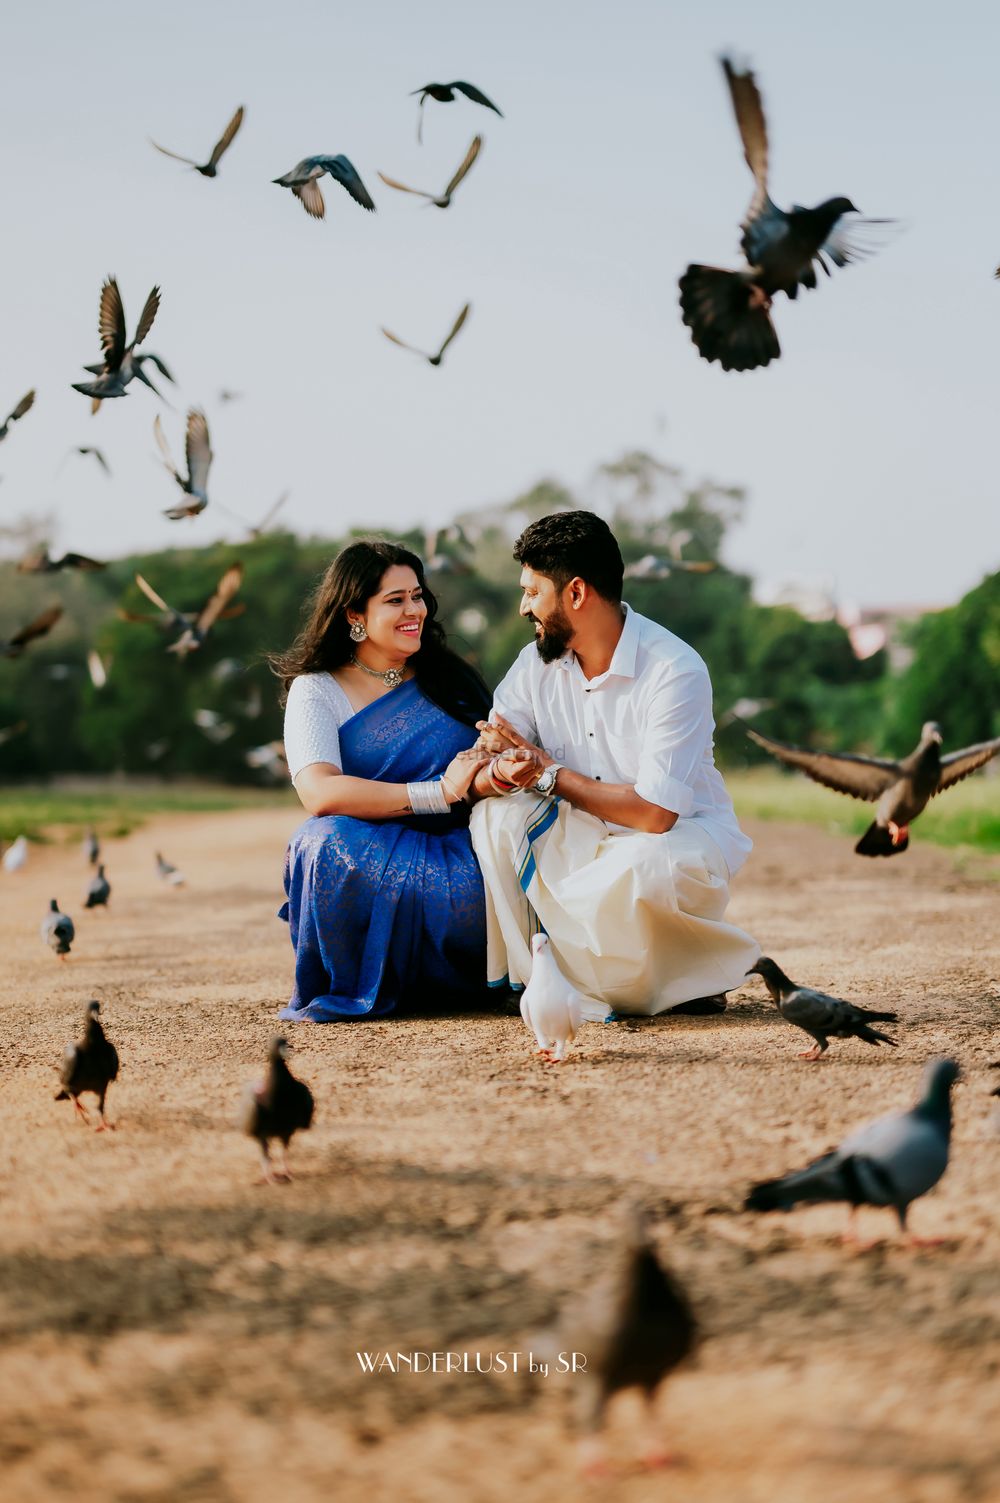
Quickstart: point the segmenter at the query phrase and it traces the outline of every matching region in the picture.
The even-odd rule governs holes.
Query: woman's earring
[[[364,641],[367,637],[367,632],[363,622],[356,621],[351,624],[349,634],[352,640],[357,643]]]

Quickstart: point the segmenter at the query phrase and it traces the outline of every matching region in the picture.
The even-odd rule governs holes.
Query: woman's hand
[[[458,753],[449,764],[441,780],[445,795],[449,803],[457,802],[465,797],[477,772],[490,761],[490,756],[476,745],[469,749]]]
[[[538,774],[554,760],[542,749],[534,745],[527,740],[500,716],[494,713],[494,718],[492,722],[483,721],[477,722],[476,728],[481,732],[478,744],[495,754],[512,754],[516,749],[526,753],[537,762]]]
[[[518,748],[509,748],[501,753],[496,762],[496,771],[499,777],[515,784],[520,789],[534,786],[545,766],[538,753],[526,745]]]

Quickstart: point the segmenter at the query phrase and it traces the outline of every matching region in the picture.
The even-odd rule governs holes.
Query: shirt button
[[[595,732],[591,731],[587,734],[593,739],[594,733]]]

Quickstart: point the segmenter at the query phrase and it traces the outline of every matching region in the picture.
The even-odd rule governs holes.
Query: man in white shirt
[[[531,524],[515,542],[514,557],[521,565],[521,615],[535,622],[536,641],[524,648],[495,693],[490,723],[481,723],[482,741],[497,757],[475,780],[471,834],[487,888],[489,979],[493,985],[526,983],[530,973],[530,935],[544,928],[563,973],[581,990],[624,1013],[719,1012],[760,952],[752,937],[724,921],[730,881],[751,849],[713,759],[712,691],[706,665],[690,645],[621,602],[623,563],[617,542],[604,521],[587,511],[557,513]]]

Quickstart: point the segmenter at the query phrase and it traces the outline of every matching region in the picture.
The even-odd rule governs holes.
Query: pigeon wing
[[[837,999],[807,988],[800,988],[779,1003],[779,1009],[782,1016],[789,1022],[809,1032],[823,1033],[833,1029],[836,1019]]]
[[[947,754],[941,761],[941,771],[935,794],[940,793],[966,777],[984,765],[1000,752],[1000,737]]]
[[[161,146],[149,137],[150,142],[158,152],[192,167],[197,167],[200,165],[193,160],[173,152]]]
[[[206,632],[218,618],[232,597],[240,587],[243,577],[243,565],[237,562],[223,574],[215,591],[203,607],[197,619],[196,628],[199,632]]]
[[[471,309],[471,304],[467,303],[460,312],[451,330],[438,351],[437,358],[441,359],[449,345],[456,336],[462,327]]]
[[[261,520],[252,531],[260,532],[271,523],[279,511],[286,503],[290,495],[290,491],[285,490]]]
[[[124,355],[126,344],[126,333],[124,312],[120,292],[115,277],[109,277],[101,288],[99,311],[99,338],[105,358],[105,368],[110,371],[117,370]]]
[[[320,186],[316,179],[310,179],[303,183],[292,184],[292,192],[298,197],[309,216],[319,219],[323,219],[325,215],[325,204]]]
[[[31,389],[26,394],[18,403],[5,422],[9,423],[19,419],[31,409],[35,399],[35,390]]]
[[[160,291],[158,287],[154,286],[148,296],[140,317],[133,345],[140,345],[149,333],[155,319],[160,300]]]
[[[444,197],[449,197],[465,177],[478,157],[483,143],[481,136],[476,135],[470,145],[465,157],[445,189]]]
[[[840,217],[820,249],[821,254],[827,256],[839,268],[868,258],[878,252],[902,227],[899,221],[892,219],[874,219],[850,213]]]
[[[156,367],[162,376],[173,384],[176,384],[175,379],[160,357],[148,351],[140,357],[144,361],[151,361]]]
[[[160,610],[172,616],[178,615],[157,593],[141,575],[137,573],[135,577],[136,584],[151,602]]]
[[[931,1190],[944,1173],[948,1162],[948,1143],[946,1137],[934,1122],[912,1110],[882,1118],[861,1128],[844,1140],[840,1152],[853,1158],[864,1183],[863,1168],[869,1165],[882,1183],[891,1186],[892,1194],[887,1203],[906,1205]]]
[[[467,82],[455,81],[448,86],[457,90],[471,100],[492,110],[503,119],[503,112],[480,90]]]
[[[747,728],[747,735],[771,755],[827,787],[862,800],[875,801],[900,775],[900,766],[894,761],[863,757],[855,754],[815,752],[772,740],[753,729]]]
[[[159,415],[154,418],[153,430],[155,438],[163,459],[165,466],[178,483],[182,485],[182,479],[172,459],[169,447],[166,440]]]
[[[104,562],[95,560],[87,556],[72,552],[68,552],[60,559],[58,567],[63,568],[75,568],[85,571],[95,571],[105,569],[108,565]]]
[[[429,358],[426,353],[403,341],[397,336],[382,326],[381,331],[386,338],[398,346],[405,349],[422,356],[424,358]]]
[[[241,125],[244,117],[244,108],[241,104],[237,109],[222,135],[214,147],[208,165],[213,167],[217,165],[222,156],[231,144]]]
[[[380,171],[376,174],[385,184],[399,191],[402,191],[431,200],[436,196],[423,190],[418,190],[403,184],[397,180],[392,179]]]
[[[352,162],[345,156],[340,155],[326,160],[327,170],[334,179],[343,185],[355,202],[368,211],[374,212],[376,206]]]
[[[198,410],[192,410],[188,416],[186,443],[186,457],[190,490],[194,493],[205,494],[208,475],[213,456],[210,446],[208,426],[204,413]]]
[[[19,631],[10,640],[7,646],[22,647],[34,639],[47,634],[63,614],[63,608],[59,606],[52,606]]]
[[[729,89],[737,124],[743,144],[745,159],[755,179],[756,189],[747,213],[747,219],[753,219],[768,201],[768,143],[766,122],[761,97],[751,70],[737,71],[729,57],[723,57],[721,61]]]

